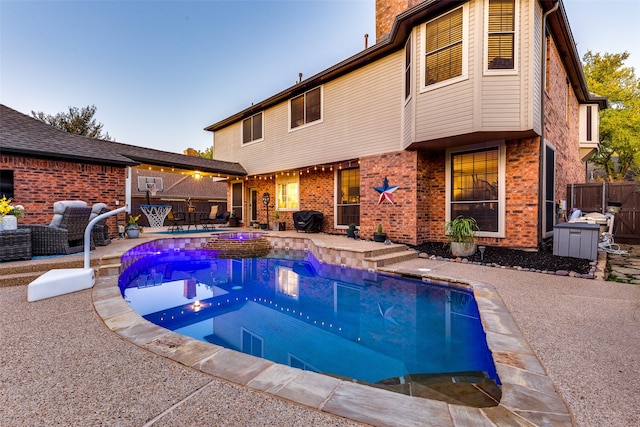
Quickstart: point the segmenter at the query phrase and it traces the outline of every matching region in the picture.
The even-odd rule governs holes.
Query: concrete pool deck
[[[513,390],[527,392],[507,392],[502,406],[481,412],[476,409],[407,397],[373,389],[368,395],[358,385],[299,371],[184,338],[145,322],[119,297],[116,277],[101,277],[94,289],[27,304],[25,286],[0,288],[2,365],[0,420],[1,425],[44,425],[58,423],[72,425],[358,425],[352,420],[379,425],[639,425],[640,355],[640,287],[631,285],[414,258],[384,268],[473,284],[479,298],[485,324],[494,351],[504,349],[498,361]],[[375,243],[357,242],[341,236],[291,234],[287,231],[276,235],[317,240],[321,246],[365,250]],[[123,240],[97,250],[94,256],[117,254],[155,236],[148,235],[141,241]],[[517,364],[505,357],[509,354],[519,355]]]

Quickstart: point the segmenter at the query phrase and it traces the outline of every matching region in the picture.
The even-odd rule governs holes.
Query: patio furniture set
[[[47,225],[20,224],[16,230],[6,230],[0,231],[0,261],[28,260],[35,256],[41,256],[78,253],[84,251],[84,233],[89,221],[101,214],[109,211],[105,203],[99,203],[89,206],[83,201],[75,200],[55,202],[53,206],[54,214],[51,223]],[[92,250],[96,245],[105,246],[111,243],[108,227],[105,219],[95,224],[92,230],[91,241]]]
[[[221,214],[214,210],[213,206],[211,212],[198,212],[194,211],[190,212],[169,212],[168,217],[170,224],[168,230],[172,232],[182,231],[185,229],[190,230],[192,226],[197,230],[200,225],[204,231],[209,231],[214,229],[216,225],[220,225],[229,224],[231,215],[229,211]]]

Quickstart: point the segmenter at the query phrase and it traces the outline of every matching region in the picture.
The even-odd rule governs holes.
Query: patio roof
[[[144,164],[190,171],[196,170],[203,172],[236,176],[246,176],[246,171],[240,164],[191,156],[121,143],[96,139],[68,133],[48,125],[36,119],[0,104],[0,151],[5,154],[24,155],[24,156],[82,162],[115,166],[134,166]]]

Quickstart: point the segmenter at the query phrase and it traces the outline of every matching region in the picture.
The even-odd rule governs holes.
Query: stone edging
[[[452,262],[498,268],[507,269],[511,269],[519,271],[524,271],[561,276],[566,276],[586,279],[605,280],[605,274],[607,258],[606,252],[598,251],[598,257],[596,261],[590,262],[590,273],[582,274],[576,272],[563,270],[553,271],[519,267],[520,266],[504,266],[494,263],[486,263],[475,261],[470,261],[465,258],[449,258],[440,256],[430,255],[428,253],[424,252],[419,253],[418,257],[439,261]]]
[[[473,281],[464,282],[443,276],[431,279],[472,286],[486,335],[502,385],[502,398],[498,407],[474,408],[403,395],[307,371],[303,371],[183,336],[148,322],[130,307],[121,296],[116,277],[100,277],[92,291],[92,299],[96,311],[108,328],[124,339],[145,349],[205,373],[319,410],[369,424],[422,425],[427,418],[432,425],[522,425],[528,422],[534,425],[571,425],[572,419],[566,405],[557,394],[541,363],[520,332],[500,297],[491,285]],[[122,256],[123,264],[129,259],[129,265],[145,252],[160,243],[156,240],[153,245],[142,244]],[[190,238],[160,240],[177,250],[179,246],[191,246]],[[312,239],[304,239],[311,248],[316,246]]]

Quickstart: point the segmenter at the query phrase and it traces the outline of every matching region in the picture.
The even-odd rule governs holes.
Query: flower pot
[[[450,242],[450,248],[451,254],[457,257],[465,257],[473,255],[476,251],[476,244],[469,242]]]
[[[387,238],[387,234],[385,233],[373,233],[373,240],[376,242],[385,242]]]
[[[239,227],[239,218],[235,217],[230,217],[229,220],[229,227]]]
[[[126,231],[127,236],[132,239],[134,238],[138,238],[140,233],[140,232],[139,228],[127,228]]]
[[[277,221],[273,223],[273,230],[276,231],[285,231],[286,229],[286,222],[279,222]]]
[[[269,229],[268,228],[268,224],[264,223],[260,223],[259,225],[260,229],[265,230]]]
[[[353,229],[347,229],[346,231],[348,239],[349,238],[354,238],[355,240],[356,236],[357,230]]]
[[[2,219],[0,223],[3,231],[16,230],[17,228],[17,218],[13,215],[5,215]]]

